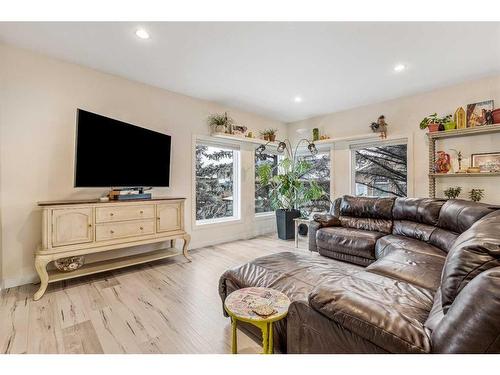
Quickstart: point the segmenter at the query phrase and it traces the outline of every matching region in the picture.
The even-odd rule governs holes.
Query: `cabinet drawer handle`
[[[141,230],[145,229],[141,226],[140,229]]]
[[[141,209],[140,214],[143,214],[143,210],[142,211]]]
[[[112,230],[109,231],[111,232],[109,233],[114,234],[114,231]]]
[[[110,213],[110,216],[114,216],[114,214],[112,213]]]
[[[92,224],[88,224],[88,227],[91,228],[92,226]]]

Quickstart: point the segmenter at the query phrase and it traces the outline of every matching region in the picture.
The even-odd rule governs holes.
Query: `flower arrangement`
[[[462,190],[462,188],[460,187],[449,187],[448,189],[444,190],[444,195],[449,199],[456,199],[460,194]]]

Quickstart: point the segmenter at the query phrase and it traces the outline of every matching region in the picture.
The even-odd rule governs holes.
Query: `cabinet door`
[[[93,239],[92,216],[92,210],[91,206],[86,208],[56,209],[52,210],[52,243],[53,247],[91,242]]]
[[[179,230],[183,229],[183,216],[182,207],[181,203],[165,203],[157,205],[157,232],[165,232]]]

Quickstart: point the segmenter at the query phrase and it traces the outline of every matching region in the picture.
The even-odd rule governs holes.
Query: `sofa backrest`
[[[469,229],[477,221],[488,214],[495,211],[498,207],[488,205],[474,202],[457,199],[447,200],[443,205],[440,211],[436,229],[432,234],[429,241],[432,245],[436,246],[447,252],[449,251],[457,239],[459,235]]]
[[[466,231],[459,236],[448,255],[442,274],[440,289],[435,298],[435,303],[426,325],[432,332],[433,349],[437,352],[476,353],[499,352],[500,346],[500,210],[484,217],[475,223]],[[440,298],[441,306],[437,305]]]
[[[428,198],[396,198],[392,213],[394,222],[392,233],[396,235],[400,235],[417,239],[423,241],[428,242],[438,223],[439,215],[441,208],[447,200]]]
[[[392,227],[392,210],[394,202],[394,198],[355,197],[351,196],[344,196],[340,202],[339,213],[340,222],[342,226],[352,228],[373,231],[378,231],[384,233],[391,233]]]

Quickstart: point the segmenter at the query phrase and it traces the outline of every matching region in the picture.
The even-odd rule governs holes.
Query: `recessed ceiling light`
[[[295,98],[294,96],[294,102],[298,103],[302,102],[302,98],[300,96],[296,96]]]
[[[143,39],[149,39],[150,37],[149,33],[144,29],[140,28],[138,29],[137,29],[135,33],[138,38]]]
[[[394,71],[399,72],[400,72],[406,69],[406,66],[403,64],[398,64],[394,66]]]

